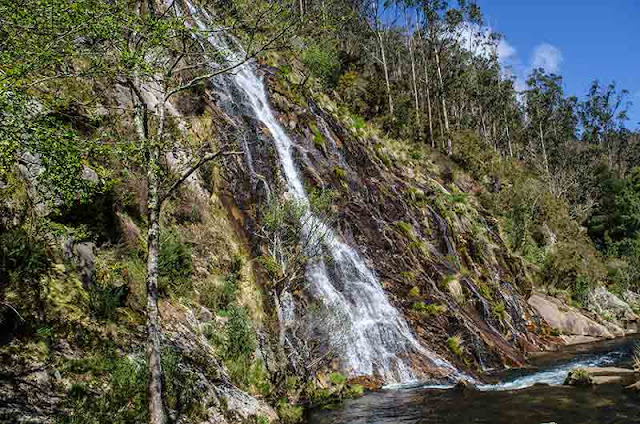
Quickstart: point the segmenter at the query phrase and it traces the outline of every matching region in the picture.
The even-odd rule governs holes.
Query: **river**
[[[424,385],[409,387],[400,387],[367,393],[363,397],[345,402],[330,409],[312,409],[308,417],[309,424],[336,424],[447,423],[536,424],[554,422],[561,424],[597,423],[640,423],[640,396],[615,384],[581,388],[561,386],[569,370],[581,366],[618,366],[629,367],[634,345],[640,341],[637,336],[614,340],[567,347],[558,352],[547,353],[530,360],[531,367],[487,375],[486,381],[491,382],[470,390],[462,390],[448,386],[436,386]]]

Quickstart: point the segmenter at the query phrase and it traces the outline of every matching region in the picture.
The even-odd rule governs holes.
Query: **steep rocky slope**
[[[267,69],[273,101],[280,114],[281,122],[296,139],[295,156],[309,187],[334,191],[340,233],[363,253],[370,267],[375,270],[396,307],[402,310],[422,342],[464,367],[478,370],[508,364],[523,364],[525,351],[544,347],[542,325],[525,300],[531,287],[520,259],[511,256],[501,237],[496,220],[478,205],[473,190],[483,190],[478,184],[464,176],[454,182],[441,176],[455,172],[455,165],[442,157],[435,156],[418,144],[405,146],[340,121],[335,115],[338,107],[325,98],[322,106],[311,98],[291,94],[292,86],[273,69]],[[248,144],[252,161],[244,166],[264,177],[275,190],[281,185],[268,142]],[[448,339],[461,335],[462,347],[456,356],[447,346]],[[260,185],[256,184],[251,200],[257,205],[260,201]],[[236,193],[243,193],[246,186],[236,185]],[[249,124],[242,131],[256,133]],[[244,210],[250,215],[252,208],[245,206]]]
[[[522,365],[528,352],[542,350],[562,341],[555,337],[562,328],[550,328],[544,318],[526,301],[533,291],[533,272],[526,260],[511,253],[503,238],[498,220],[480,204],[480,198],[490,190],[500,190],[499,184],[476,181],[457,164],[424,147],[420,142],[409,143],[386,139],[380,132],[360,122],[344,106],[337,104],[326,96],[297,85],[296,76],[264,65],[260,70],[265,76],[273,105],[279,111],[279,120],[295,140],[295,158],[309,189],[332,190],[338,219],[335,224],[346,241],[359,249],[366,258],[368,266],[374,269],[395,306],[401,310],[422,342],[467,371],[473,373],[496,367]],[[259,142],[245,144],[250,154],[245,155],[243,184],[233,182],[236,198],[243,199],[241,208],[250,218],[246,226],[250,234],[253,223],[260,220],[260,204],[264,205],[265,187],[272,196],[282,191],[284,177],[278,174],[278,161],[265,134],[255,127],[252,110],[243,109],[241,100],[231,100],[231,112],[237,124],[236,131],[246,141],[246,134],[259,135]],[[439,376],[436,370],[426,370],[426,375]],[[595,315],[605,326],[615,325]],[[632,321],[637,319],[627,306]]]

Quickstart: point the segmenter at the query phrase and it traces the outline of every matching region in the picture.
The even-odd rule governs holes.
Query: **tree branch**
[[[14,312],[22,322],[25,322],[24,318],[20,315],[20,314],[13,306],[8,303],[4,302],[0,302],[0,305],[2,305],[8,308]]]
[[[192,80],[185,84],[177,87],[167,93],[164,99],[166,102],[171,97],[177,93],[193,87],[202,81],[210,79],[216,76],[230,72],[251,60],[267,49],[272,44],[279,39],[294,26],[298,23],[294,21],[294,23],[286,27],[277,34],[253,53],[249,54],[247,53],[243,59],[235,63],[207,74],[201,75],[192,79]]]
[[[185,171],[179,179],[175,181],[165,194],[160,197],[160,205],[162,205],[167,198],[198,169],[208,162],[213,160],[221,156],[240,155],[244,153],[241,151],[237,151],[225,152],[219,151],[214,153],[209,153],[205,155],[194,165]]]

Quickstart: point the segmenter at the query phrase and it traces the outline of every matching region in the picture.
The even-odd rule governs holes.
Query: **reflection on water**
[[[537,424],[555,421],[559,424],[604,423],[640,423],[640,399],[637,395],[625,391],[623,387],[614,385],[600,386],[590,389],[556,386],[544,386],[538,385],[526,389],[510,391],[467,391],[428,389],[373,393],[356,400],[346,402],[341,409],[329,411],[314,411],[308,423],[321,424],[343,423],[364,424],[419,423],[446,423]]]
[[[577,388],[560,386],[568,371],[578,366],[607,365],[627,365],[634,344],[638,342],[639,338],[626,338],[613,341],[567,348],[561,352],[544,355],[532,361],[533,368],[500,373],[489,377],[493,383],[480,386],[478,390],[462,390],[430,386],[408,388],[370,393],[359,399],[347,401],[334,410],[315,410],[310,412],[309,423],[318,424],[346,423],[363,424],[414,423],[473,423],[538,424],[548,422],[563,424],[596,423],[640,423],[640,396],[626,391],[620,385],[607,385],[590,388]]]

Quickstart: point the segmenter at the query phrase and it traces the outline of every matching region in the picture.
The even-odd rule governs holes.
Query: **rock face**
[[[588,309],[593,312],[607,319],[616,322],[608,326],[617,335],[623,335],[627,333],[637,331],[638,316],[634,312],[628,303],[606,289],[605,287],[599,286],[590,293],[588,301]]]
[[[529,305],[539,314],[550,327],[563,333],[568,335],[587,336],[602,338],[613,338],[614,334],[609,329],[584,315],[574,308],[566,305],[559,300],[539,293],[534,293],[528,300]]]

